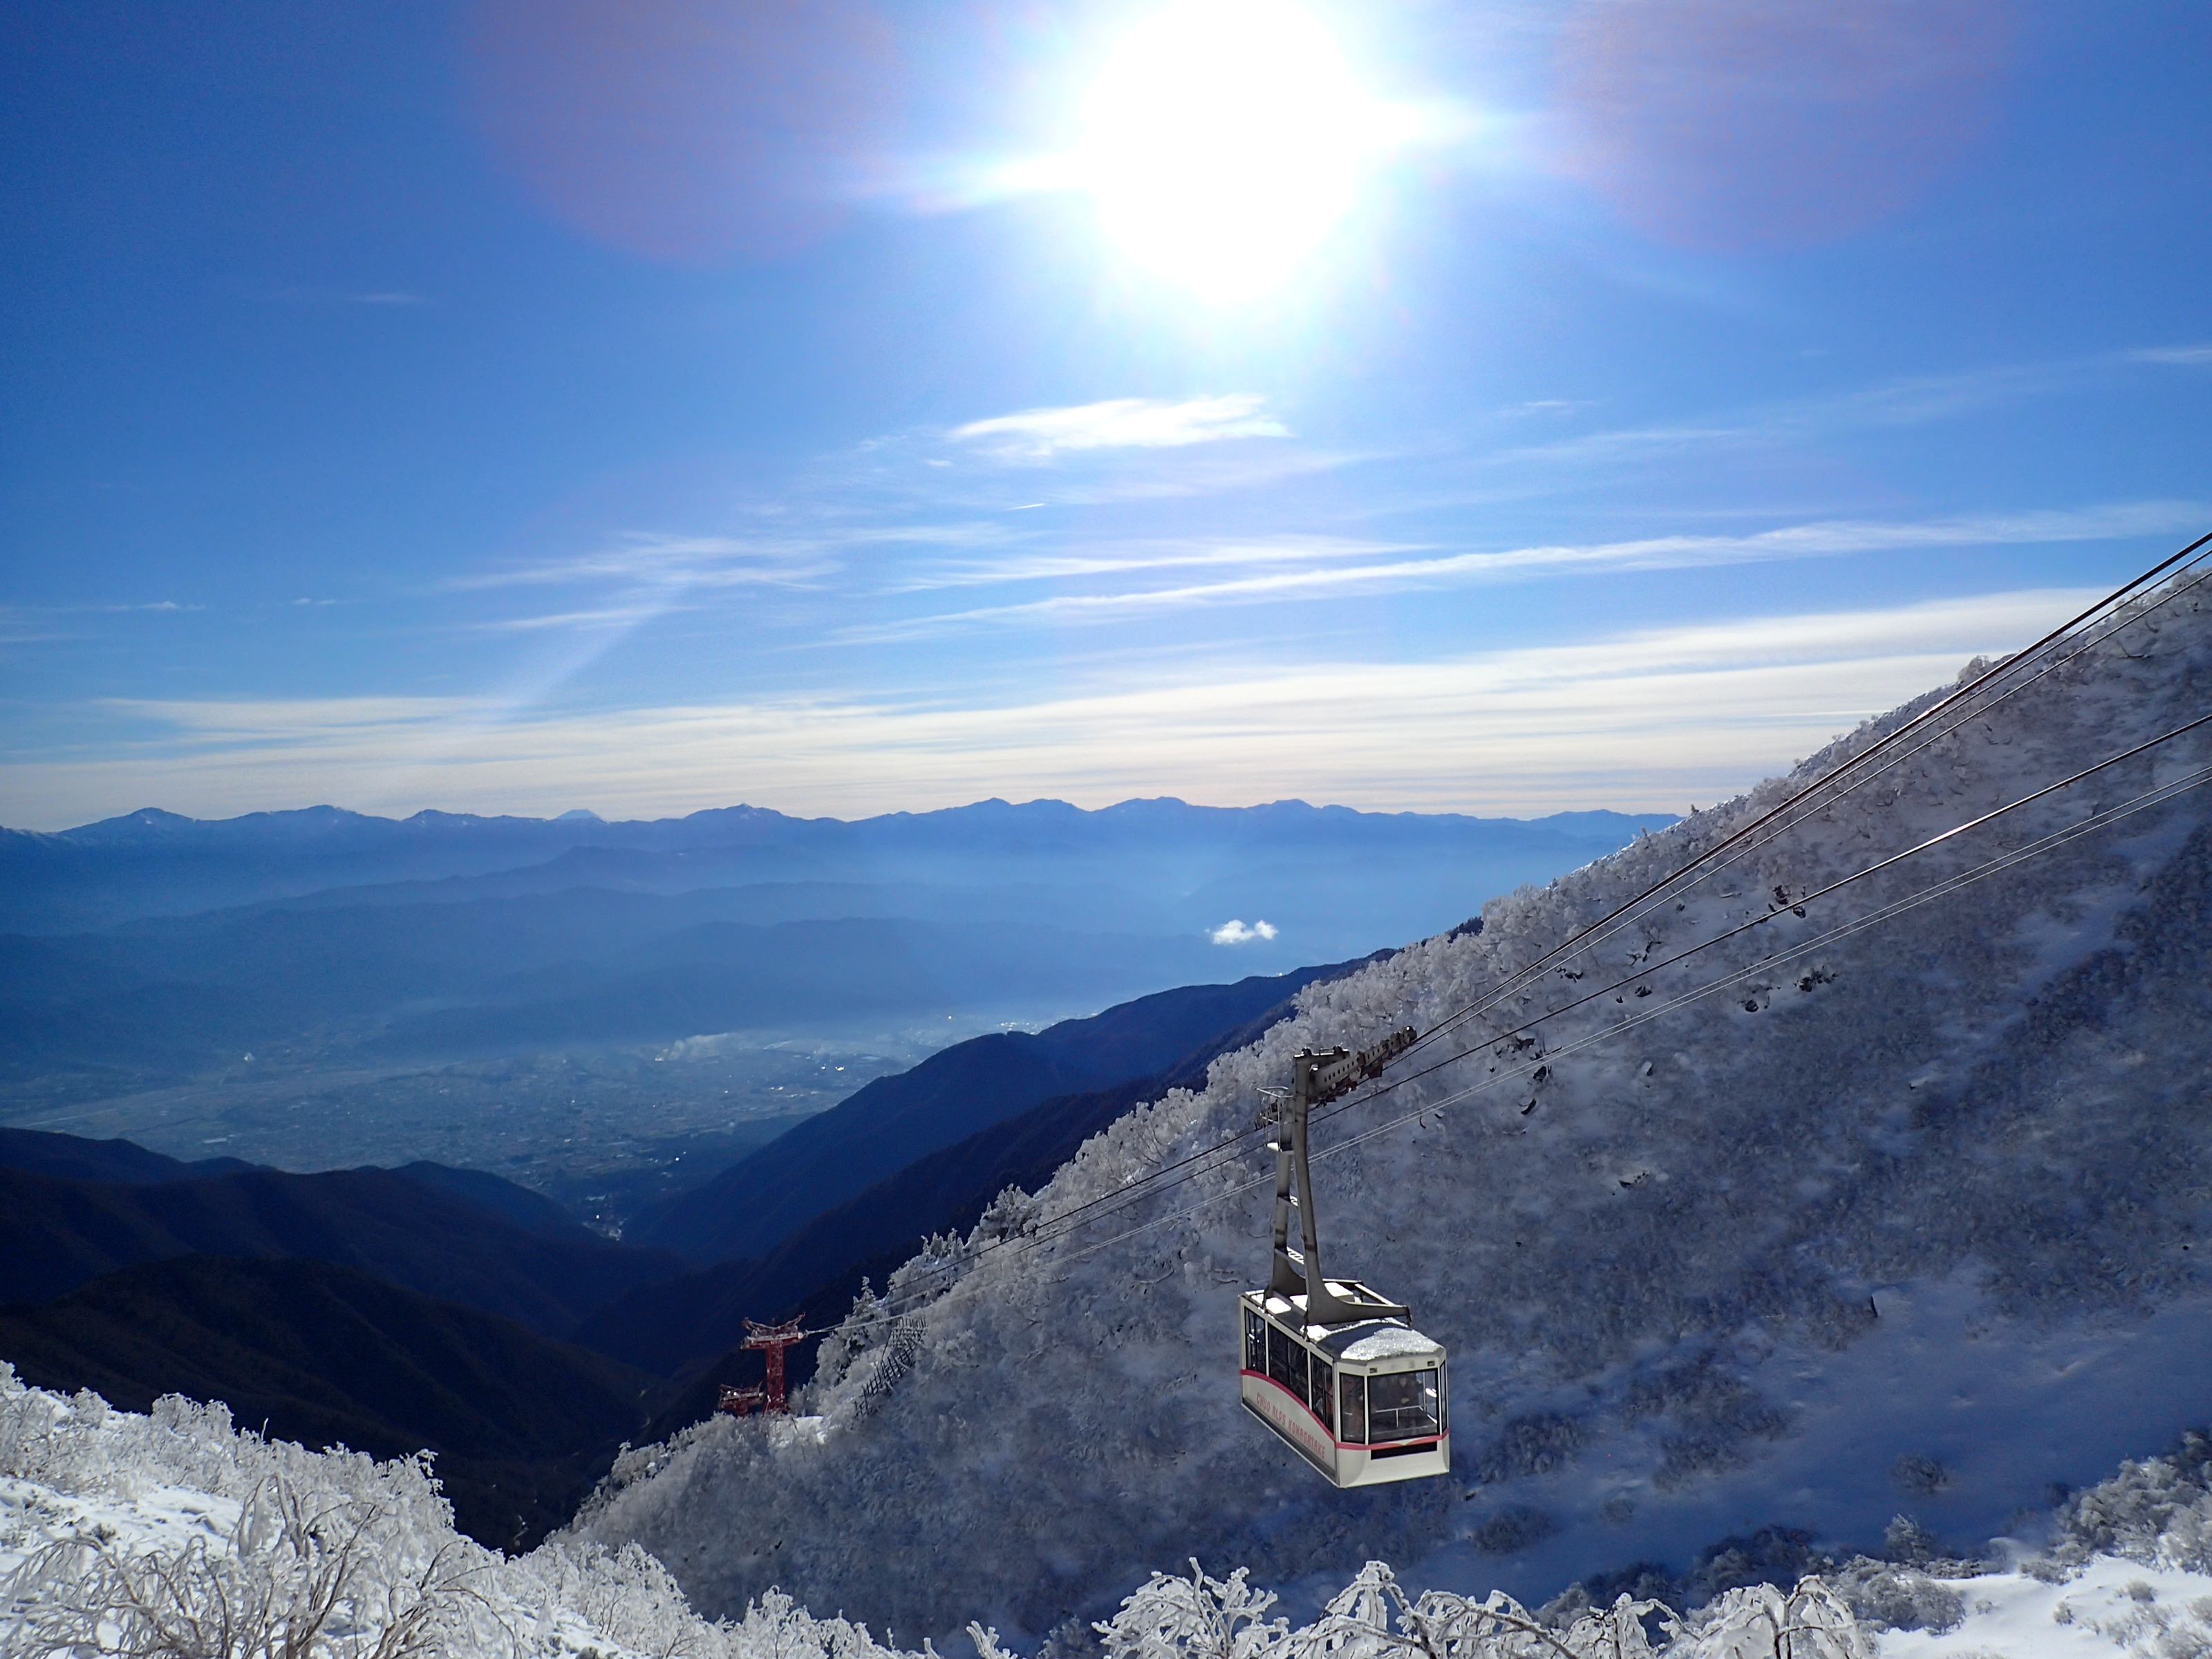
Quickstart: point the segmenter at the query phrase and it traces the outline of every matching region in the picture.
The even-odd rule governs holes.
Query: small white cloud
[[[1071,407],[1033,410],[968,423],[951,433],[953,441],[975,445],[996,459],[1012,461],[1045,461],[1067,453],[1102,449],[1178,447],[1243,437],[1285,437],[1289,428],[1264,410],[1264,398],[1251,392],[1174,401],[1152,398],[1121,398]]]
[[[1267,921],[1260,920],[1249,927],[1240,919],[1232,919],[1209,933],[1211,942],[1218,945],[1237,945],[1255,939],[1272,940],[1277,937],[1278,929]]]
[[[396,289],[349,290],[293,286],[272,291],[268,297],[278,303],[310,307],[339,305],[365,306],[384,307],[422,306],[430,303],[428,296],[414,291]]]
[[[2169,365],[2194,365],[2212,364],[2212,344],[2142,349],[2129,354],[2133,360]]]

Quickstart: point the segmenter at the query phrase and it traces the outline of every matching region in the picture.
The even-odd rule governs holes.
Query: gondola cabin
[[[1239,1295],[1243,1333],[1242,1403],[1337,1487],[1352,1487],[1445,1474],[1450,1468],[1445,1350],[1400,1318],[1383,1316],[1330,1325],[1306,1325],[1306,1296],[1254,1290]],[[1328,1280],[1328,1287],[1342,1303],[1382,1304],[1382,1298],[1357,1281]]]

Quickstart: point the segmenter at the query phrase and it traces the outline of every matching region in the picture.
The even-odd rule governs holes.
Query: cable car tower
[[[1332,1279],[1323,1274],[1310,1164],[1310,1113],[1378,1073],[1416,1040],[1409,1027],[1357,1055],[1340,1047],[1323,1051],[1301,1050],[1293,1059],[1293,1086],[1274,1112],[1278,1185],[1273,1219],[1273,1269],[1267,1287],[1239,1295],[1243,1332],[1242,1403],[1335,1486],[1350,1487],[1445,1474],[1449,1469],[1445,1350],[1411,1326],[1409,1309],[1389,1301],[1359,1280]],[[1300,1221],[1298,1247],[1291,1243],[1291,1212]]]

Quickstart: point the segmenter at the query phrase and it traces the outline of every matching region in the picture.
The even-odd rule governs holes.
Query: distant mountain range
[[[1594,811],[1528,822],[1276,805],[1224,810],[1158,799],[1086,812],[1057,802],[1002,803],[846,823],[741,807],[636,824],[423,814],[398,823],[324,807],[204,823],[151,810],[56,835],[0,832],[0,1090],[39,1101],[108,1097],[236,1069],[400,1066],[582,1047],[649,1044],[732,1031],[858,1036],[963,1017],[1003,1022],[1052,1018],[1170,987],[1349,957],[1443,931],[1499,892],[1583,864],[1668,819]]]
[[[788,884],[1000,888],[1027,882],[1055,890],[1102,880],[1144,900],[1143,921],[1212,926],[1271,902],[1277,926],[1325,916],[1346,884],[1377,894],[1405,884],[1387,915],[1367,916],[1358,936],[1368,945],[1435,930],[1443,921],[1401,929],[1395,920],[1448,890],[1453,916],[1469,914],[1468,883],[1492,891],[1551,876],[1673,820],[1666,816],[1576,811],[1527,822],[1449,814],[1370,813],[1288,800],[1251,808],[1207,808],[1164,798],[1086,811],[1061,802],[989,800],[945,811],[849,821],[799,818],[744,805],[665,820],[614,823],[571,816],[549,820],[425,811],[397,822],[325,806],[204,822],[151,808],[55,834],[0,830],[0,932],[74,933],[148,915],[179,915],[349,889],[349,902],[419,904],[589,887],[657,894]],[[916,914],[904,906],[896,910],[801,908],[779,919],[831,915]],[[1303,902],[1296,889],[1312,878],[1321,888]]]

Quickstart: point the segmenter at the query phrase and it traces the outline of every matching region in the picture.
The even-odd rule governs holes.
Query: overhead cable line
[[[1991,667],[1895,729],[1692,859],[1514,973],[1483,1001],[1470,1005],[1432,1025],[1414,1045],[1417,1048],[1446,1034],[1458,1024],[1546,969],[1587,941],[1620,921],[1722,853],[1753,838],[1796,807],[1903,742],[1917,731],[1938,721],[1961,702],[1969,702],[1984,688],[2014,672],[2049,647],[2071,636],[2077,629],[2123,604],[2128,596],[2212,544],[2210,532],[2118,588],[2024,649]],[[2009,689],[1976,714],[1985,712],[2043,677],[2039,674]],[[1849,787],[1855,789],[1906,757],[1898,755],[1865,778],[1854,780]],[[1962,720],[1928,742],[1939,741],[1960,728]],[[1924,742],[1910,752],[1917,753],[1928,745]]]
[[[2205,765],[2033,842],[1762,957],[1583,1037],[1362,1131],[1312,1155],[1316,1160],[1344,1151],[1533,1072],[1537,1066],[1603,1043],[1759,974],[1794,963],[1829,945],[1972,886],[2128,817],[2212,781],[2212,765]],[[2211,724],[2209,714],[2099,761],[2067,777],[1959,824],[1806,896],[1808,903],[1929,850],[2104,770]],[[1255,1178],[1054,1258],[1068,1264],[1266,1185],[1273,1176]],[[966,1272],[984,1257],[1004,1251],[1012,1259],[1058,1244],[1076,1230],[1071,1227],[1006,1237],[932,1271],[942,1274]],[[1775,910],[1620,981],[1622,986],[1677,963],[1723,939],[1754,930],[1784,913]],[[949,1285],[915,1288],[885,1310],[894,1319],[936,1298]],[[1107,1195],[1115,1201],[1107,1216],[1160,1195],[1159,1190],[1126,1191]],[[1371,1096],[1346,1100],[1319,1116],[1333,1117],[1373,1101]],[[1538,1016],[1528,1027],[1569,1011],[1562,1008]],[[1183,1182],[1208,1172],[1200,1170],[1183,1177]]]
[[[1994,709],[2126,628],[2140,623],[2208,579],[2204,572],[2181,584],[2178,576],[2212,558],[2212,533],[2207,533],[2120,586],[2041,639],[1996,665],[1705,851],[1684,861],[1645,890],[1508,976],[1477,1000],[1434,1023],[1407,1051],[1417,1051],[1528,984],[1561,957],[1585,945],[1594,947],[1642,916],[1648,901],[1680,892],[1675,884],[1733,847],[1736,855],[1698,873],[1691,886],[1703,883],[1805,822],[1811,810],[1781,825],[1775,821],[1949,711],[1958,716],[1952,724],[1835,789],[1831,805]],[[1975,708],[1956,708],[2000,678],[2029,665],[2051,646],[2076,637],[2076,630],[2124,603],[2129,596],[2171,571],[2177,584],[2145,610],[2116,620],[2112,629],[2088,638]],[[1256,1127],[1222,1139],[1139,1179],[1144,1184],[1159,1181],[1203,1160],[1240,1146],[1263,1130]],[[1457,1055],[1380,1085],[1353,1103],[1364,1103],[1465,1056]],[[1118,1193],[1100,1195],[1054,1218],[1055,1224],[1072,1221],[1084,1212],[1125,1196]],[[1751,839],[1772,826],[1764,839]]]
[[[1788,964],[1837,941],[1951,895],[2097,830],[2212,781],[2212,766],[2206,766],[1970,871],[1937,883],[1866,916],[1854,919],[1753,964],[1724,974],[1659,1005],[1509,1071],[1484,1079],[1311,1153],[1314,1160],[1330,1157],[1533,1071],[1537,1065],[1595,1046],[1779,965]],[[1273,1174],[1253,1179],[1055,1258],[1060,1263],[1071,1263],[1224,1201],[1267,1186]]]
[[[1810,904],[2077,783],[2101,771],[2212,724],[2212,714],[2207,714],[2112,755],[1989,811],[1966,820],[1838,879],[1796,902],[1800,906]],[[1492,1042],[1506,1040],[1663,971],[1722,943],[1765,926],[1786,911],[1774,910],[1720,932],[1658,963],[1643,964],[1637,971],[1493,1036]],[[1373,1102],[1382,1091],[1346,1100],[1316,1115],[1326,1119]],[[1471,1053],[1454,1055],[1389,1085],[1396,1088],[1471,1056]],[[1125,1192],[1111,1194],[1121,1208],[1152,1194]],[[1073,1229],[1061,1227],[1053,1237],[1063,1237]]]
[[[1437,1038],[1527,985],[1540,972],[1584,942],[1595,944],[1637,917],[1631,914],[1729,848],[1739,848],[1735,858],[1703,872],[1696,879],[1702,882],[1806,821],[1810,811],[1776,828],[1777,821],[1915,732],[1923,732],[1950,710],[1960,717],[1943,730],[1923,737],[1917,744],[1836,790],[1836,799],[1842,798],[1979,718],[2091,649],[2111,640],[2119,630],[2147,618],[2207,579],[2203,573],[2182,584],[2178,578],[2166,593],[2145,610],[2117,619],[2110,629],[2081,641],[2073,650],[2042,665],[2033,674],[2007,687],[1978,708],[1958,708],[2003,677],[2034,662],[2039,653],[2074,636],[2084,625],[2115,609],[2144,586],[2180,566],[2186,571],[2212,557],[2203,550],[2212,545],[2212,533],[2206,534],[2121,586],[2027,647],[1987,671],[1872,744],[1793,793],[1790,798],[1677,867],[1644,890],[1510,975],[1482,997],[1436,1023],[1413,1046],[1419,1048]],[[1830,931],[1791,949],[1650,1010],[1641,1011],[1626,1021],[1551,1054],[1564,1054],[1639,1025],[1778,961],[1788,961],[1828,941],[1845,936],[2019,862],[2119,817],[2168,799],[2212,777],[2212,769],[2205,769],[2178,784],[2160,787],[2119,808],[2100,813],[2081,823],[1956,878],[1936,884],[1921,895]],[[1038,1232],[994,1240],[955,1263],[946,1262],[945,1270],[965,1269],[986,1256],[1007,1249],[1018,1255],[1054,1244],[1084,1226],[1152,1198],[1206,1171],[1190,1167],[1242,1144],[1261,1130],[1255,1128],[1225,1138],[1146,1175],[1115,1191],[1100,1194],[1050,1218]],[[2107,757],[2069,776],[1965,823],[1792,902],[1796,907],[1813,902],[1851,883],[1869,876],[2081,781],[2095,773],[2211,723],[2212,716],[2206,716]],[[1729,929],[1661,963],[1643,965],[1639,971],[1486,1038],[1486,1042],[1502,1041],[1674,965],[1697,953],[1758,927],[1783,913],[1778,909]],[[1472,1094],[1534,1069],[1540,1060],[1470,1087],[1441,1102],[1431,1102],[1328,1150],[1333,1153]],[[1363,1095],[1343,1101],[1320,1116],[1332,1116],[1367,1105],[1403,1086],[1472,1056],[1472,1049],[1454,1054]],[[907,1308],[939,1293],[934,1291],[918,1291],[890,1312],[895,1318]],[[1076,1253],[1075,1261],[1131,1234],[1123,1234]],[[1201,1202],[1211,1203],[1265,1182],[1256,1182]],[[1161,1223],[1156,1220],[1132,1231],[1144,1231]],[[1761,830],[1771,830],[1764,840],[1755,840]]]

